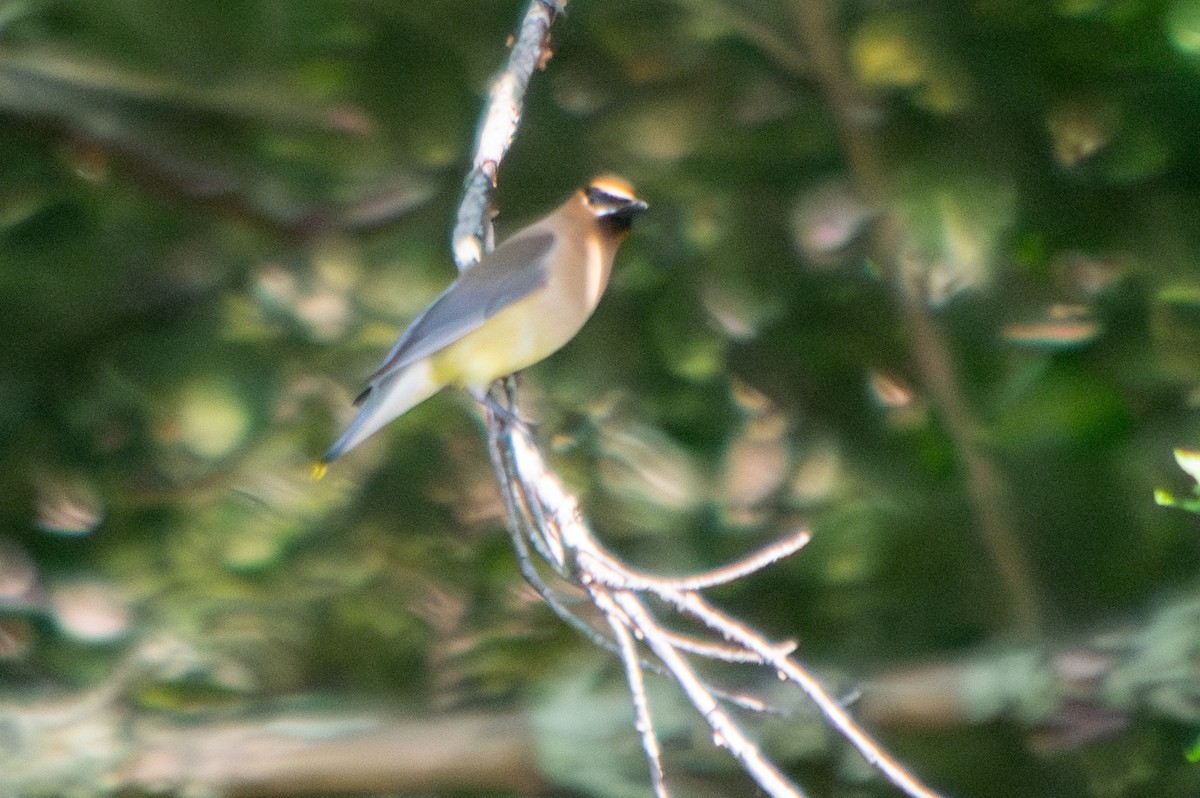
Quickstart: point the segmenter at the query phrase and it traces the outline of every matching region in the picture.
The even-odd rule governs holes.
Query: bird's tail
[[[371,386],[360,398],[358,413],[344,433],[337,439],[321,458],[323,464],[331,463],[391,421],[434,394],[443,386],[437,379],[432,365],[427,358],[412,364],[396,374],[388,376]]]

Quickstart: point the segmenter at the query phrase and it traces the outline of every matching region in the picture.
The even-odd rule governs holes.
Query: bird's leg
[[[467,387],[468,392],[478,402],[484,405],[493,414],[507,423],[520,428],[526,435],[533,437],[533,426],[531,422],[521,417],[514,407],[509,407],[494,395],[490,388]]]

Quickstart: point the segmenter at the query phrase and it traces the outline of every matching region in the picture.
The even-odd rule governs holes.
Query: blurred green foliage
[[[870,104],[854,112],[880,145],[893,195],[884,209],[854,198],[841,136],[794,32],[804,1],[576,0],[553,31],[554,59],[535,78],[521,132],[499,178],[500,234],[552,206],[595,171],[618,171],[633,180],[652,208],[622,252],[608,297],[577,341],[521,378],[526,408],[603,540],[640,567],[673,574],[712,567],[804,524],[816,537],[796,558],[719,592],[719,600],[771,635],[801,639],[803,659],[862,675],[895,662],[947,658],[1007,635],[1008,591],[979,537],[969,478],[936,398],[922,385],[892,284],[863,240],[881,212],[903,220],[911,257],[927,266],[928,310],[945,338],[961,398],[980,421],[978,442],[1001,474],[1016,540],[1032,565],[1045,633],[1083,635],[1191,587],[1200,561],[1196,519],[1153,502],[1186,489],[1171,452],[1198,446],[1200,412],[1200,0],[1039,0],[835,4],[847,74],[866,89]],[[588,647],[528,595],[514,567],[481,433],[462,396],[431,399],[313,483],[307,469],[348,417],[350,401],[404,324],[453,277],[446,244],[484,87],[501,62],[522,2],[31,0],[0,4],[0,533],[34,565],[38,590],[7,590],[0,605],[0,680],[16,697],[43,685],[90,685],[144,639],[172,639],[190,653],[137,688],[140,708],[183,715],[289,695],[334,694],[418,710],[515,704],[577,687],[571,658]],[[1200,778],[1183,759],[1194,730],[1151,721],[1104,743],[1031,754],[1013,729],[894,740],[904,761],[955,796],[1194,796]],[[795,770],[820,795],[891,794],[823,763]],[[66,609],[79,581],[100,585],[82,618]]]

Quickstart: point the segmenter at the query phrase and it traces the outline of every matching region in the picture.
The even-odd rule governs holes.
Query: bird
[[[608,284],[616,251],[627,237],[634,219],[649,208],[625,179],[604,174],[591,180],[551,213],[512,235],[463,273],[411,322],[356,400],[357,415],[316,464],[314,475],[395,419],[448,385],[464,388],[481,401],[493,381],[544,360],[574,337],[594,311]]]

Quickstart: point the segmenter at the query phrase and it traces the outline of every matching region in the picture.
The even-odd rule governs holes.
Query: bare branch
[[[736,642],[761,655],[766,663],[780,674],[800,687],[834,728],[858,750],[871,765],[910,796],[925,798],[938,798],[938,794],[916,780],[865,733],[835,699],[820,685],[819,681],[789,657],[779,655],[778,648],[744,625],[733,620],[707,603],[699,594],[693,592],[679,596],[681,610],[693,615],[726,638]]]
[[[632,634],[644,640],[713,730],[715,740],[732,752],[761,787],[772,795],[796,795],[800,794],[771,766],[720,705],[717,696],[695,673],[680,652],[694,653],[723,651],[731,658],[762,662],[801,687],[829,721],[888,779],[913,797],[929,798],[938,795],[908,774],[866,734],[816,680],[789,658],[795,647],[793,643],[773,644],[752,630],[711,607],[695,590],[680,589],[679,585],[702,584],[708,580],[658,578],[633,571],[610,554],[595,539],[579,511],[578,502],[547,467],[540,452],[522,429],[509,424],[504,435],[492,437],[495,442],[506,446],[513,469],[505,474],[508,491],[518,485],[529,504],[540,504],[551,535],[560,540],[573,571],[612,625],[623,621],[633,624]],[[647,592],[696,619],[733,646],[699,649],[692,642],[679,646],[679,636],[660,627],[637,597],[637,592]],[[732,566],[745,574],[778,560],[781,552],[795,552],[808,538],[802,532]],[[620,607],[625,618],[615,617],[607,607],[610,601]],[[543,531],[535,525],[524,528],[536,535]]]
[[[934,796],[874,745],[818,683],[789,659],[794,643],[774,644],[706,604],[698,590],[739,580],[799,550],[809,540],[808,532],[799,532],[734,563],[691,577],[667,578],[636,572],[606,551],[593,535],[574,496],[550,469],[525,426],[517,422],[515,384],[511,377],[496,385],[483,406],[487,419],[489,454],[503,494],[510,531],[523,575],[554,611],[598,644],[617,651],[623,662],[632,697],[635,720],[648,761],[653,788],[658,798],[668,798],[659,745],[653,729],[636,640],[642,640],[663,669],[674,679],[713,732],[714,743],[728,750],[763,790],[777,798],[801,798],[802,794],[761,752],[722,705],[722,700],[761,711],[767,704],[745,696],[732,698],[704,683],[684,655],[771,666],[804,689],[833,725],[891,780],[914,796]],[[487,213],[498,170],[521,121],[523,97],[533,72],[547,60],[547,31],[563,4],[549,0],[532,0],[505,68],[493,81],[481,120],[477,143],[453,235],[454,256],[460,271],[472,267],[492,241]],[[583,589],[614,633],[611,641],[568,609],[542,577],[531,557],[535,551],[557,575]],[[698,640],[661,627],[641,600],[645,592],[699,621],[722,640]]]
[[[672,674],[690,701],[712,729],[714,744],[727,749],[736,757],[759,786],[770,795],[780,798],[799,798],[804,794],[786,779],[773,764],[764,758],[758,748],[742,731],[698,677],[688,662],[668,643],[651,616],[633,592],[620,591],[614,594],[615,601],[645,638],[646,643]]]
[[[548,30],[556,17],[565,7],[567,0],[533,0],[530,4],[513,45],[507,65],[492,82],[479,129],[470,174],[467,179],[452,238],[455,261],[461,272],[478,261],[483,251],[483,242],[491,238],[485,232],[491,191],[495,183],[498,169],[514,138],[522,116],[524,94],[534,71],[546,62]]]

